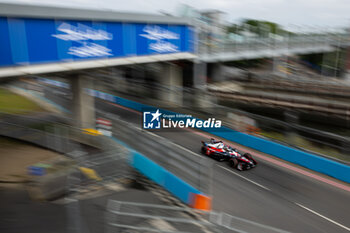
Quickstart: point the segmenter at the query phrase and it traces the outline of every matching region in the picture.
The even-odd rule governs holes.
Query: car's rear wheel
[[[201,153],[204,154],[206,154],[206,148],[203,146],[201,149]]]
[[[229,162],[231,167],[235,168],[237,166],[238,162],[236,158],[232,158],[232,160],[231,158]]]

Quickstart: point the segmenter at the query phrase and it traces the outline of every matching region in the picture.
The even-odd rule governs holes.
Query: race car
[[[232,167],[237,169],[241,171],[244,170],[248,170],[255,167],[257,163],[249,153],[242,154],[236,150],[236,149],[226,145],[221,141],[217,141],[213,138],[209,141],[211,142],[206,142],[202,141],[202,145],[203,144],[201,149],[202,153],[206,155],[219,161],[229,161],[229,162]]]

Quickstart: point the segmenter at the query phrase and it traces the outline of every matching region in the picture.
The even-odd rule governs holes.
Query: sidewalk
[[[0,185],[0,203],[2,208],[0,210],[0,232],[7,233],[27,232],[28,233],[64,233],[68,232],[81,233],[98,233],[105,232],[106,226],[106,210],[108,200],[115,200],[125,202],[137,202],[157,205],[174,206],[166,197],[156,193],[157,191],[151,191],[141,184],[133,181],[129,184],[119,185],[118,190],[110,186],[85,192],[50,202],[38,202],[31,200],[23,185]],[[160,230],[176,230],[180,229],[187,232],[193,232],[197,233],[204,232],[203,226],[189,225],[191,226],[179,226],[163,220],[154,221],[153,219],[128,217],[124,222],[132,226],[149,227]],[[188,213],[183,212],[170,216],[174,218],[183,218],[188,220],[199,221]],[[150,214],[147,209],[140,209],[137,213]],[[166,215],[160,212],[155,215]],[[208,228],[206,232],[214,232]]]

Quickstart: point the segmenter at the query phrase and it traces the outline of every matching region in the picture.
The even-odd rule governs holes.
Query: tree
[[[266,37],[270,34],[281,35],[291,34],[291,32],[285,30],[279,25],[275,23],[269,21],[265,21],[252,19],[245,19],[239,24],[232,24],[226,28],[228,33],[240,34],[244,31],[248,31],[257,35],[261,37]]]

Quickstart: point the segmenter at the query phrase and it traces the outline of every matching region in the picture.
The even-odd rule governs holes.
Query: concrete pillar
[[[299,113],[293,110],[285,110],[284,113],[285,122],[289,124],[289,126],[285,129],[286,131],[285,133],[288,140],[289,144],[296,146],[297,146],[297,140],[298,134],[296,130],[291,126],[294,125],[298,125],[299,123]]]
[[[95,128],[95,110],[94,97],[89,95],[85,89],[89,88],[93,89],[93,82],[92,78],[85,75],[80,74],[76,74],[70,78],[71,82],[71,89],[73,98],[72,101],[73,102],[72,106],[72,110],[74,125],[78,127],[85,128]]]
[[[193,88],[194,90],[192,98],[193,98],[193,107],[197,108],[204,111],[211,111],[213,106],[214,100],[215,98],[207,92],[207,84],[208,64],[206,63],[195,62],[194,64],[193,62]]]
[[[225,81],[225,79],[223,69],[223,65],[220,63],[213,63],[212,65],[211,63],[211,67],[210,78],[209,76],[210,80],[210,81],[215,82]]]
[[[205,89],[207,85],[207,63],[195,62],[193,64],[193,87],[196,88],[201,89]]]
[[[163,63],[162,62],[158,81],[161,86],[162,86],[158,91],[158,95],[161,100],[169,103],[178,105],[182,106],[183,96],[183,84],[182,69],[181,67],[171,63]]]

